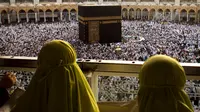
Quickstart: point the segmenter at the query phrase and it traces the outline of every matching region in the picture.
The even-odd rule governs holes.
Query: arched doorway
[[[136,9],[136,19],[139,20],[141,19],[141,9],[137,8],[139,9]]]
[[[57,21],[61,20],[60,17],[60,12],[57,8],[55,11],[54,9],[54,14],[53,18],[54,16],[54,21]]]
[[[164,13],[164,19],[169,21],[170,19],[171,21],[171,13],[169,9],[166,9]]]
[[[8,14],[4,9],[1,13],[1,20],[2,24],[8,24]]]
[[[70,12],[70,19],[74,21],[78,20],[76,19],[77,17],[77,11],[74,9],[73,8]]]
[[[144,20],[148,20],[148,11],[145,7],[145,9],[143,9],[142,14],[142,19]]]
[[[159,21],[164,19],[163,16],[164,18],[163,11],[162,9],[158,9],[158,10],[154,18],[154,19]]]
[[[172,19],[174,22],[178,22],[179,20],[179,13],[178,9],[175,9],[171,12],[173,13],[172,16],[173,14]]]
[[[184,8],[182,11],[181,9],[180,16],[180,21],[184,22],[187,21],[187,12]]]
[[[49,9],[45,11],[46,15],[46,22],[52,22],[52,11]]]
[[[134,15],[135,17],[134,13],[134,9],[132,7],[129,11],[129,18],[130,20],[134,20]]]
[[[195,11],[191,9],[188,14],[188,21],[191,22],[195,22],[196,16],[196,15]]]
[[[150,13],[149,16],[149,20],[153,20],[153,19],[155,15],[155,9],[151,9],[149,13]]]
[[[123,20],[127,20],[128,18],[128,11],[125,7],[122,11],[122,18]]]
[[[11,23],[16,23],[17,21],[17,12],[15,10],[11,10],[10,13],[10,19]]]
[[[29,22],[35,22],[35,12],[33,10],[29,10],[28,13]]]
[[[44,22],[44,11],[40,9],[39,8],[38,19],[39,22]]]
[[[64,9],[62,12],[62,20],[65,21],[69,21],[69,13],[67,9]]]
[[[20,10],[19,13],[19,22],[26,22],[26,12],[24,10]]]

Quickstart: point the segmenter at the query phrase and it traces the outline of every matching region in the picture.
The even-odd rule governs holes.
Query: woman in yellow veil
[[[144,64],[141,69],[140,74],[139,72],[140,88],[138,94],[138,102],[139,112],[192,112],[194,111],[189,98],[185,91],[184,92],[184,88],[186,81],[186,77],[185,72],[182,66],[174,59],[170,57],[163,55],[157,55],[148,59]]]
[[[153,56],[146,61],[143,65],[140,71],[139,76],[140,86],[138,94],[138,97],[134,100],[127,103],[115,104],[101,103],[99,104],[99,108],[101,112],[194,112],[193,108],[189,99],[188,95],[185,93],[184,88],[186,81],[186,77],[185,72],[182,66],[174,59],[168,56],[162,55],[155,55],[157,56]]]
[[[12,112],[99,112],[99,110],[93,94],[87,81],[84,75],[79,67],[76,62],[76,54],[74,50],[70,44],[64,41],[58,40],[54,40],[44,45],[40,52],[38,56],[38,67],[35,74],[32,79],[29,86],[24,94],[20,97],[15,106],[12,110]]]

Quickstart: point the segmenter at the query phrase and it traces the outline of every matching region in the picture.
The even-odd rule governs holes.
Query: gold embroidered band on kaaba
[[[115,23],[119,23],[119,21],[115,21],[117,20],[113,21],[102,21],[101,24],[108,24]]]
[[[86,23],[83,21],[79,20],[79,22],[85,25]]]
[[[97,21],[101,24],[109,24],[116,23],[120,23],[120,21],[116,20],[112,20],[108,21]],[[80,23],[84,25],[86,25],[88,23],[80,20],[79,21]]]
[[[97,20],[121,20],[121,16],[113,16],[99,17],[85,17],[79,16],[79,19],[83,21]]]

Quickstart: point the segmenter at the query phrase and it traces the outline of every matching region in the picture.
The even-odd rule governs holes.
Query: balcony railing
[[[85,76],[90,78],[90,82],[89,80],[93,93],[94,92],[95,97],[97,100],[99,99],[98,94],[99,93],[98,88],[98,82],[99,76],[112,76],[116,77],[120,76],[125,77],[138,77],[138,74],[143,62],[139,61],[127,61],[107,60],[100,60],[82,59],[77,59],[77,63],[78,63],[80,67],[87,76]],[[4,56],[0,56],[0,70],[4,70],[23,71],[35,71],[37,64],[37,58],[35,57],[20,57]],[[187,78],[189,80],[193,79],[194,80],[200,80],[200,64],[196,63],[179,63],[182,65],[186,72]]]

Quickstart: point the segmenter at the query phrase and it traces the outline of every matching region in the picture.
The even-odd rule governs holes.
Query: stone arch
[[[26,22],[26,11],[22,9],[19,11],[19,22]]]
[[[61,20],[60,15],[60,11],[57,9],[56,8],[53,12],[54,16],[53,14],[54,20],[54,21],[58,21]]]
[[[148,15],[149,13],[147,9],[145,7],[142,11],[142,19],[147,20],[148,20]]]
[[[124,20],[128,19],[128,10],[125,8],[123,8],[122,13],[122,19],[124,19]]]
[[[29,11],[28,9],[28,16],[29,22],[34,22],[35,20],[35,14],[34,10],[30,9]]]
[[[65,21],[69,21],[69,13],[68,9],[64,9],[62,12],[62,20]]]
[[[8,14],[6,10],[2,10],[1,13],[1,20],[2,24],[7,24],[8,22]]]
[[[171,20],[171,13],[170,9],[166,9],[164,12],[164,19],[167,20]]]
[[[46,17],[46,21],[48,22],[52,22],[52,13],[53,15],[52,10],[48,9],[45,11]]]
[[[70,12],[70,20],[76,20],[77,16],[77,11],[75,9],[71,9]]]
[[[44,22],[44,13],[46,12],[41,9],[39,9],[38,14],[38,21],[43,22]]]
[[[129,10],[129,19],[132,20],[134,19],[134,9],[132,8],[130,9]]]
[[[156,10],[154,9],[152,9],[148,12],[150,13],[149,16],[149,20],[153,20],[154,17],[156,13]]]
[[[141,19],[141,10],[142,9],[138,8],[136,10],[136,19],[139,19],[137,20]]]
[[[164,13],[164,16],[170,15],[171,13],[170,9],[166,9]]]
[[[192,9],[188,11],[188,21],[193,22],[195,22],[196,18],[196,14],[195,10]]]
[[[17,21],[17,11],[15,10],[11,10],[10,13],[10,22],[12,23],[16,23]]]
[[[176,22],[177,21],[179,21],[179,16],[180,14],[178,9],[173,9],[172,14],[172,20]]]
[[[164,12],[163,9],[159,9],[157,10],[156,19],[161,20],[162,20],[164,16],[163,13]]]
[[[183,8],[180,12],[180,21],[187,21],[187,11],[184,9]]]
[[[157,10],[159,13],[163,13],[163,8],[162,10],[161,8]]]

